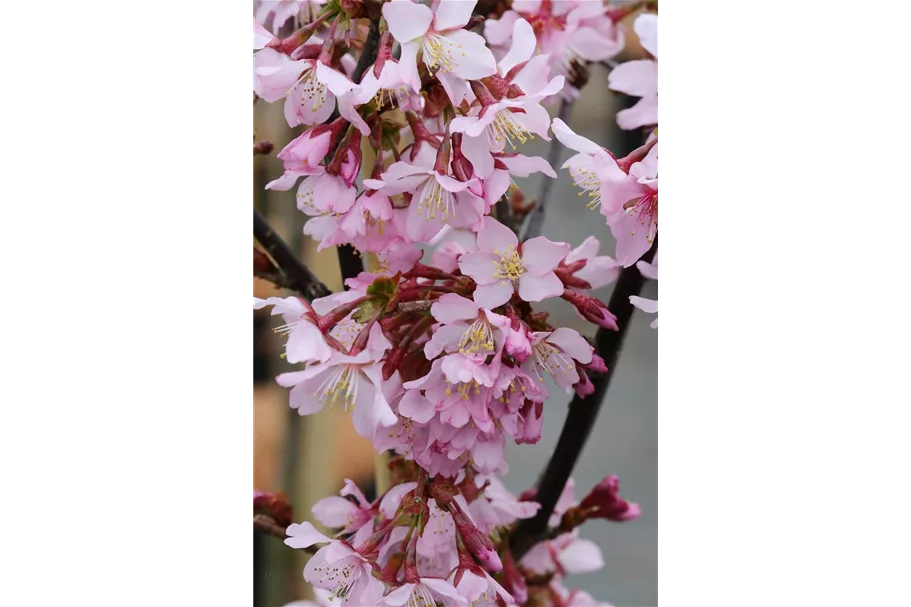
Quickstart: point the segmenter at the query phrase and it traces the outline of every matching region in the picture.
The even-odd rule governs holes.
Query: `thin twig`
[[[396,311],[397,311],[403,314],[411,312],[424,311],[429,310],[434,301],[430,300],[423,300],[419,301],[414,301],[401,303],[396,306]]]
[[[595,392],[583,399],[578,396],[574,396],[557,445],[542,476],[534,499],[542,506],[533,518],[521,520],[511,537],[511,545],[514,557],[518,560],[536,544],[547,536],[549,519],[594,425],[615,368],[634,309],[629,300],[630,296],[639,295],[646,280],[635,265],[622,269],[607,307],[617,316],[618,332],[601,328],[596,332],[595,349],[604,360],[608,370],[602,374],[590,373]],[[657,250],[657,237],[652,247],[643,259],[651,263]]]
[[[544,176],[538,198],[527,218],[519,240],[523,241],[540,235],[543,227],[546,209],[551,191],[555,180]],[[562,146],[558,139],[554,137],[551,144],[548,156],[548,162],[556,170],[560,170],[557,166]],[[562,99],[557,117],[568,125],[573,105],[573,100]]]
[[[268,224],[261,214],[254,209],[254,234],[255,238],[276,263],[277,270],[283,275],[281,286],[285,286],[299,292],[311,301],[315,299],[327,296],[332,293],[304,264],[300,262],[295,254]]]

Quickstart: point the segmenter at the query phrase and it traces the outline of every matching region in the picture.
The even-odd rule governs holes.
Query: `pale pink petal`
[[[477,286],[473,296],[475,302],[480,306],[486,309],[492,309],[504,304],[510,299],[514,291],[512,284],[498,282],[494,284],[482,285]],[[562,293],[562,283],[560,292]]]
[[[425,357],[430,360],[436,357],[444,351],[454,351],[458,349],[458,345],[464,332],[468,326],[463,323],[448,325],[440,327],[434,331],[431,337],[424,346]]]
[[[358,507],[350,501],[342,497],[334,496],[319,499],[313,506],[311,511],[315,519],[323,525],[330,528],[341,528],[346,526],[354,517],[358,511]]]
[[[262,49],[274,38],[271,33],[260,25],[254,17],[254,42],[253,49]]]
[[[657,178],[658,172],[658,144],[656,143],[642,161],[634,163],[630,168],[630,174],[635,176],[641,181],[648,181]]]
[[[346,478],[345,483],[340,493],[343,496],[351,496],[355,498],[362,508],[369,508],[370,504],[361,490],[352,480]]]
[[[435,406],[418,390],[408,390],[399,402],[398,411],[401,416],[412,420],[419,423],[427,423],[432,419],[435,413]]]
[[[527,274],[522,275],[519,280],[519,295],[524,301],[531,302],[541,301],[548,298],[558,296],[562,294],[564,290],[563,282],[552,272],[540,276],[531,276]],[[474,298],[477,302],[477,291]]]
[[[458,262],[459,267],[462,273],[472,278],[480,285],[490,284],[500,282],[494,275],[497,270],[495,263],[488,254],[482,253],[465,253],[460,256]]]
[[[534,156],[525,156],[521,154],[513,156],[502,156],[498,158],[508,168],[511,175],[519,177],[526,177],[535,172],[540,172],[552,178],[557,178],[557,174],[545,158]]]
[[[632,60],[619,65],[610,72],[608,79],[609,88],[629,95],[641,97],[658,94],[658,64],[651,60]]]
[[[460,605],[467,605],[468,601],[458,593],[457,589],[451,584],[443,579],[428,577],[423,577],[421,583],[443,597],[447,597],[450,601],[444,601],[444,604],[453,603]]]
[[[377,405],[377,401],[381,400],[385,401],[372,382],[368,381],[364,375],[356,372],[357,378],[352,380],[357,382],[355,399],[351,413],[352,421],[356,431],[365,438],[372,438],[380,422],[383,413]],[[390,417],[385,418],[389,423],[384,425],[393,425],[397,419],[390,409],[389,411]]]
[[[525,14],[534,14],[539,12],[541,8],[542,0],[513,0],[511,5],[513,10]]]
[[[614,215],[610,224],[611,230],[617,242],[616,257],[618,263],[625,267],[631,266],[643,256],[650,248],[657,231],[657,225],[647,217],[636,212],[635,208],[628,211],[621,211]]]
[[[487,217],[482,228],[478,232],[477,240],[479,249],[486,253],[493,253],[506,254],[511,248],[514,249],[518,246],[518,240],[515,234],[510,229],[491,217]]]
[[[434,176],[437,182],[446,190],[453,193],[465,190],[469,185],[468,183],[459,181],[447,175],[440,175],[435,173]]]
[[[646,313],[658,313],[658,301],[644,298],[637,296],[630,296],[629,299],[632,305]]]
[[[599,570],[605,565],[600,548],[593,542],[589,540],[577,539],[570,544],[567,548],[559,553],[557,557],[562,567],[570,574],[585,573]]]
[[[421,80],[418,72],[417,63],[417,54],[421,46],[418,42],[407,42],[401,44],[401,54],[399,62],[400,77],[404,83],[410,85],[414,91],[419,91],[421,87]],[[392,4],[385,4],[384,9],[390,5]]]
[[[546,53],[533,56],[513,79],[512,82],[528,95],[534,95],[540,90],[547,86],[550,70],[549,65],[550,57]]]
[[[542,99],[555,94],[563,90],[565,82],[565,77],[562,75],[557,75],[550,80],[547,84],[534,93],[533,97],[537,99]]]
[[[315,361],[324,362],[328,360],[334,350],[330,347],[317,327],[308,321],[301,321],[290,333],[286,346],[286,358],[288,362],[294,364]]]
[[[460,580],[457,588],[459,593],[468,600],[474,602],[483,594],[487,591],[489,585],[486,578],[473,574],[470,570],[465,570]]]
[[[397,0],[383,4],[382,13],[393,36],[399,43],[403,44],[424,35],[427,31],[433,19],[433,12],[427,6],[413,3],[409,0]]]
[[[529,275],[540,276],[551,271],[566,257],[570,250],[570,246],[566,243],[554,243],[542,235],[528,240],[522,245],[522,258],[523,264]]]
[[[287,528],[286,533],[289,537],[284,540],[285,544],[293,548],[306,548],[316,543],[323,543],[332,541],[328,537],[317,531],[311,523],[307,522],[303,522],[299,524],[292,524]]]
[[[583,259],[589,260],[597,255],[600,247],[600,242],[593,236],[588,236],[582,243],[568,254],[565,260],[567,264]]]
[[[462,139],[461,149],[463,154],[469,161],[478,177],[482,179],[487,179],[494,170],[494,162],[486,136],[482,135],[476,137],[472,137],[465,135]]]
[[[437,77],[454,106],[459,106],[462,102],[470,93],[470,87],[466,81],[457,75],[449,72],[441,72],[437,72]]]
[[[317,77],[319,81],[326,85],[329,90],[336,96],[340,96],[355,89],[356,85],[343,74],[317,61]]]
[[[449,324],[459,320],[475,320],[478,315],[478,306],[472,301],[453,293],[448,293],[443,295],[432,304],[430,311],[434,318],[440,322],[445,324]]]
[[[292,188],[300,177],[307,175],[307,173],[299,172],[286,171],[282,176],[268,183],[264,188],[268,190],[286,191]]]
[[[651,13],[643,13],[638,17],[634,23],[634,29],[639,39],[641,46],[657,59],[658,55],[658,15]]]
[[[644,97],[637,102],[633,107],[622,110],[617,113],[617,123],[623,130],[630,130],[645,126],[653,125],[658,123],[658,98],[656,94],[655,96]]]
[[[636,263],[637,267],[642,275],[649,279],[658,280],[657,252],[653,263],[649,263],[645,261],[640,261]]]
[[[436,13],[434,19],[434,29],[438,31],[443,31],[449,29],[460,28],[468,22],[478,0],[440,0],[436,8]]]
[[[567,147],[581,153],[588,154],[604,154],[603,148],[590,140],[575,133],[559,118],[555,118],[552,123],[551,127],[555,135],[561,143]]]
[[[513,27],[512,45],[509,51],[499,64],[499,68],[502,75],[506,75],[512,67],[530,59],[534,52],[537,45],[537,42],[533,28],[526,19],[517,19]]]
[[[397,607],[405,605],[409,601],[416,584],[406,583],[383,597],[383,603],[391,607]]]
[[[599,256],[588,259],[585,267],[575,273],[574,276],[588,282],[593,289],[602,287],[613,282],[618,278],[620,270],[620,264],[608,256]],[[566,263],[570,263],[568,257]]]
[[[368,136],[370,133],[370,129],[358,112],[355,106],[355,93],[348,93],[337,98],[339,113],[359,130],[363,136]]]
[[[509,171],[495,170],[491,176],[483,182],[484,196],[484,201],[487,207],[489,207],[494,204],[507,192],[509,187],[512,182]]]
[[[417,482],[406,482],[401,484],[391,487],[383,497],[380,503],[379,510],[386,519],[390,519],[394,518],[396,512],[404,495],[416,488]]]
[[[471,449],[472,459],[479,470],[486,473],[495,471],[503,461],[503,452],[505,444],[505,434],[500,434],[488,441],[478,441]],[[490,557],[496,557],[496,553],[492,553]],[[493,563],[488,563],[489,567]]]
[[[594,349],[577,331],[564,327],[560,327],[551,333],[546,339],[546,341],[558,347],[574,359],[586,365],[591,362]]]
[[[454,194],[458,211],[458,218],[454,217],[453,227],[467,227],[473,230],[478,229],[484,220],[483,218],[486,211],[486,204],[482,199],[474,195],[469,189]]]
[[[496,61],[485,41],[480,35],[464,30],[458,30],[445,35],[449,41],[461,47],[453,50],[454,58],[457,64],[452,70],[454,74],[466,80],[476,80],[496,73]]]
[[[484,36],[488,41],[491,46],[504,46],[510,38],[512,34],[515,21],[520,18],[519,14],[513,10],[509,10],[504,13],[500,19],[487,19],[484,23]]]
[[[553,562],[550,556],[547,542],[542,542],[537,544],[532,548],[528,552],[521,560],[521,565],[535,573],[542,575],[554,570]]]
[[[539,103],[528,103],[523,106],[525,113],[516,113],[515,118],[517,122],[524,126],[526,130],[539,136],[546,141],[551,141],[548,131],[551,123],[549,113]]]
[[[572,51],[582,58],[588,61],[597,62],[603,61],[615,56],[622,48],[622,46],[609,37],[602,34],[593,28],[587,27],[581,27],[573,33],[571,40]]]

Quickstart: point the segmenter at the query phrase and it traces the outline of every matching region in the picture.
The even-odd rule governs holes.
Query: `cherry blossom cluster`
[[[655,60],[631,60],[613,67],[608,83],[612,89],[642,98],[616,116],[621,129],[646,129],[644,145],[622,159],[551,118],[546,105],[571,102],[578,96],[580,65],[612,59],[625,47],[621,18],[651,2],[612,6],[597,0],[519,0],[491,2],[472,0],[281,0],[254,5],[254,92],[263,102],[282,102],[286,122],[303,131],[277,154],[285,170],[266,188],[285,191],[297,186],[296,207],[309,217],[303,230],[324,248],[349,244],[371,262],[366,271],[345,280],[346,290],[311,302],[296,296],[253,299],[256,310],[269,306],[283,320],[284,358],[299,369],[278,375],[277,383],[289,389],[290,405],[303,416],[336,406],[350,413],[355,430],[381,452],[393,452],[393,486],[371,503],[350,480],[338,496],[324,498],[312,510],[315,520],[337,532],[328,537],[307,522],[289,526],[287,544],[304,550],[321,544],[303,572],[323,604],[378,605],[604,605],[562,585],[564,576],[603,567],[598,546],[578,537],[578,526],[593,517],[619,522],[638,517],[639,507],[619,498],[617,477],[608,477],[577,504],[570,483],[550,519],[550,532],[525,555],[513,556],[508,536],[517,520],[533,517],[540,507],[530,492],[518,498],[502,485],[505,442],[536,443],[540,438],[549,385],[584,398],[594,390],[589,373],[607,371],[604,362],[577,330],[553,326],[535,304],[561,297],[584,319],[607,330],[617,330],[617,317],[590,291],[615,281],[621,269],[637,263],[644,276],[657,279],[657,261],[640,261],[657,236],[657,15],[646,11],[635,19],[635,35]],[[520,240],[523,196],[513,180],[537,173],[558,177],[546,159],[518,153],[519,146],[536,137],[551,142],[551,134],[578,153],[564,164],[591,208],[600,212],[617,240],[616,259],[600,253],[595,235],[575,247],[540,236]],[[657,302],[637,297],[631,303],[647,312],[657,312]],[[256,495],[258,505],[276,507],[268,496]],[[292,25],[298,29],[283,38],[275,35]]]

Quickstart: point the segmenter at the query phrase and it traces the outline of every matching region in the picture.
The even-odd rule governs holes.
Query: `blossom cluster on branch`
[[[290,405],[304,416],[334,405],[350,412],[354,428],[381,452],[394,452],[391,488],[372,502],[349,480],[338,496],[323,498],[311,511],[317,521],[337,532],[326,537],[308,522],[288,526],[286,544],[298,549],[321,545],[303,571],[323,604],[378,605],[603,605],[584,593],[564,588],[563,577],[603,566],[599,547],[579,537],[578,525],[594,517],[619,522],[638,517],[639,507],[620,498],[617,477],[606,478],[577,503],[570,482],[551,517],[548,533],[525,554],[512,554],[508,540],[517,520],[533,517],[539,509],[532,490],[516,498],[502,484],[505,442],[534,443],[540,439],[548,384],[583,397],[593,392],[590,374],[607,371],[603,360],[576,330],[552,325],[535,304],[561,297],[584,319],[606,330],[617,330],[616,316],[590,290],[609,284],[649,250],[657,234],[657,15],[654,1],[610,5],[597,0],[435,0],[281,0],[254,5],[254,92],[263,102],[282,102],[288,126],[304,128],[278,155],[285,171],[266,186],[279,191],[297,187],[297,208],[309,217],[303,230],[324,248],[347,244],[376,262],[357,276],[345,277],[347,290],[311,301],[297,296],[253,300],[282,318],[286,361],[301,367],[278,376],[277,383],[290,389]],[[539,236],[520,241],[523,198],[513,179],[536,173],[558,177],[547,160],[517,151],[531,138],[551,141],[551,136],[577,152],[563,166],[617,239],[615,258],[601,254],[595,235],[576,246]],[[551,117],[546,106],[574,101],[584,83],[583,66],[616,57],[629,34],[618,21],[637,9],[634,31],[652,59],[623,62],[610,72],[609,88],[642,98],[616,117],[622,129],[646,129],[643,145],[621,159]],[[657,302],[636,297],[630,301],[645,312],[657,312]],[[658,278],[656,261],[638,265],[644,276]],[[258,494],[258,509],[285,503]],[[284,38],[274,36],[290,21],[300,28]]]

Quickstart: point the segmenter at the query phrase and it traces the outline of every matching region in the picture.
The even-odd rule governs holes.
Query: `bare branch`
[[[268,224],[259,212],[254,209],[254,235],[256,239],[275,262],[275,272],[270,272],[262,268],[258,268],[260,272],[273,275],[270,277],[262,276],[278,285],[297,291],[306,297],[309,301],[330,295],[332,291],[318,280],[306,266],[300,262],[295,254]],[[254,265],[254,275],[257,275],[257,266]]]

